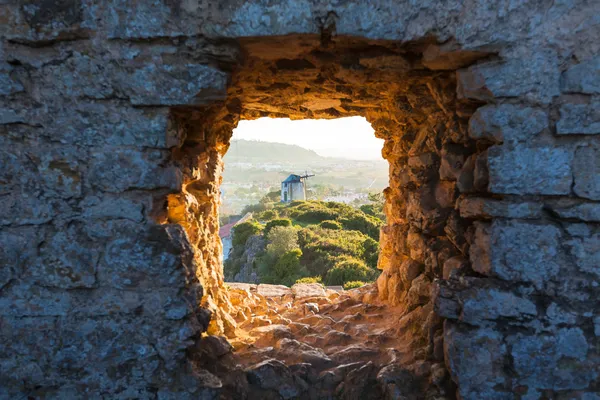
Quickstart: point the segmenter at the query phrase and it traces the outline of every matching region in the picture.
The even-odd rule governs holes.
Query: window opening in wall
[[[337,289],[355,287],[374,282],[379,273],[377,269],[379,230],[385,223],[382,191],[388,184],[388,165],[381,155],[383,140],[376,138],[372,127],[362,116],[327,120],[299,120],[262,118],[255,120],[242,120],[234,131],[229,150],[224,158],[225,167],[221,189],[221,238],[223,243],[225,281],[232,282],[274,284],[291,286],[298,282],[323,284]]]

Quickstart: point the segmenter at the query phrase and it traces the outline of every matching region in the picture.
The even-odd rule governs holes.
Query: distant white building
[[[299,200],[306,200],[306,193],[305,189],[304,180],[300,175],[290,174],[281,184],[281,202],[289,202]]]

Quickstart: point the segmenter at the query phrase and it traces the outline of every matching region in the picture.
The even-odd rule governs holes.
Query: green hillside
[[[319,156],[316,152],[294,145],[258,141],[240,140],[231,141],[230,147],[224,158],[224,162],[273,162],[288,162],[292,161],[296,163],[321,162],[327,158]]]
[[[233,249],[225,263],[224,270],[227,281],[244,281],[254,272],[261,283],[266,283],[290,285],[299,280],[303,282],[321,282],[327,285],[343,285],[374,281],[380,272],[376,269],[379,250],[379,229],[384,223],[379,213],[368,213],[369,209],[358,209],[345,204],[334,202],[310,201],[286,203],[270,203],[268,195],[261,203],[263,211],[254,211],[254,219],[240,224],[233,228]],[[380,208],[382,204],[373,204]]]

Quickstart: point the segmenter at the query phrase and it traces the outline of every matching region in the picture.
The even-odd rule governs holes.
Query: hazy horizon
[[[375,137],[373,128],[364,117],[348,117],[329,120],[293,120],[281,118],[262,118],[255,120],[242,120],[234,130],[232,140],[246,140],[297,145],[303,148],[315,151],[319,156],[361,160],[382,160],[381,151],[384,141]]]

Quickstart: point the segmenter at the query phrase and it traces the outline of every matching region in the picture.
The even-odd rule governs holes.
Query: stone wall
[[[217,212],[222,158],[237,120],[271,116],[299,118],[335,118],[346,115],[365,115],[386,143],[383,154],[390,162],[390,188],[386,190],[389,225],[382,231],[380,298],[407,307],[400,328],[417,328],[414,357],[444,360],[461,398],[600,398],[598,286],[600,258],[600,98],[598,5],[593,2],[444,2],[350,1],[339,4],[313,0],[281,2],[123,1],[70,0],[59,2],[6,2],[0,6],[0,185],[0,397],[163,397],[214,393],[214,381],[188,363],[186,354],[203,331],[235,333],[230,304],[223,291]]]

